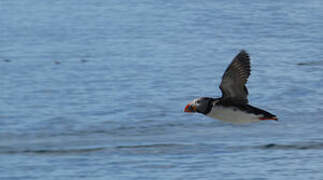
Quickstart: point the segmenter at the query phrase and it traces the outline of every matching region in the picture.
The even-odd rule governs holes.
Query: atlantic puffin
[[[222,97],[218,98],[206,97],[201,97],[193,100],[185,107],[184,112],[188,112],[195,113],[193,112],[201,113],[209,117],[213,118],[227,122],[234,123],[241,123],[258,122],[264,120],[279,120],[276,116],[266,111],[248,104],[248,90],[246,86],[247,81],[250,74],[250,58],[248,54],[245,50],[241,50],[234,58],[231,63],[227,68],[224,73],[222,77],[222,81],[219,87],[222,92]]]

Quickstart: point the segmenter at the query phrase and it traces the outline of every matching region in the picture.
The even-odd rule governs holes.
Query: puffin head
[[[213,98],[204,97],[200,97],[195,99],[185,106],[184,112],[188,112],[192,113],[196,112],[206,114],[210,112],[212,108],[214,100]]]

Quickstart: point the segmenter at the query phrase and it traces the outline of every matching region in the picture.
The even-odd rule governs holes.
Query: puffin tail
[[[278,121],[278,119],[275,115],[267,116],[265,115],[264,117],[260,117],[259,120],[273,120]]]

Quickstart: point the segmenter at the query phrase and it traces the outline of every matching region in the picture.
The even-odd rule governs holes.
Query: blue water
[[[0,0],[0,180],[50,180],[83,179],[87,180],[126,179],[244,179],[249,180],[282,179],[323,179],[323,52],[323,4],[321,0],[299,1],[232,1],[172,1],[166,0],[144,1],[96,0],[89,1],[69,0],[44,1]],[[219,84],[225,68],[241,48],[249,51],[252,61],[252,74],[248,82],[250,104],[278,115],[280,122],[269,121],[244,125],[233,125],[210,119],[199,114],[187,114],[183,112],[185,105],[194,98],[201,96],[220,96]]]

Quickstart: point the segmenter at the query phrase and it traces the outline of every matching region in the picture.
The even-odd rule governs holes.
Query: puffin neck
[[[202,113],[206,115],[207,114],[211,112],[213,106],[213,102],[216,100],[213,99],[209,101],[207,109],[203,112]]]

